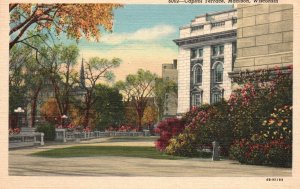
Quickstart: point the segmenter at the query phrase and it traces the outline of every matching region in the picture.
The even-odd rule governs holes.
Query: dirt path
[[[31,153],[55,148],[59,148],[77,145],[97,145],[106,146],[110,145],[127,146],[152,146],[154,145],[153,141],[111,141],[107,138],[83,142],[76,144],[55,145],[32,148],[13,150],[9,151],[9,175],[20,176],[30,175],[39,176],[53,175],[82,176],[158,176],[162,177],[175,176],[200,177],[204,176],[209,177],[261,176],[265,177],[286,176],[291,176],[293,170],[284,168],[278,168],[259,166],[240,165],[240,164],[234,161],[225,160],[214,162],[209,159],[196,159],[198,158],[175,160],[162,160],[143,158],[119,157],[87,157],[65,158],[50,158],[27,156]]]

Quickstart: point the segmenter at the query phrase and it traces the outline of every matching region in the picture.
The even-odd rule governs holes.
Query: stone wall
[[[234,67],[234,71],[251,70],[264,68],[268,68],[276,66],[285,66],[293,63],[293,5],[281,4],[271,5],[265,4],[263,5],[238,5],[237,8],[238,15],[237,26],[237,58]]]

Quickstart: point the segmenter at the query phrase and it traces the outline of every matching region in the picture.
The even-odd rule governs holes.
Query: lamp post
[[[67,119],[69,117],[65,115],[62,115],[61,118],[61,124],[63,128],[64,126],[64,119]]]
[[[19,107],[13,111],[17,114],[17,127],[18,129],[20,124],[19,123],[19,114],[26,112],[24,111],[25,110],[20,107]]]

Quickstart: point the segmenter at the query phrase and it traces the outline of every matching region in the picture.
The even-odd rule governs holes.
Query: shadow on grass
[[[186,158],[175,156],[168,155],[164,153],[157,151],[154,147],[134,146],[76,146],[72,147],[62,148],[57,149],[53,149],[45,151],[37,152],[29,155],[44,157],[55,158],[81,157],[86,157],[107,156],[111,156],[132,157],[144,158],[159,159],[166,159],[171,160],[182,159],[186,159]]]

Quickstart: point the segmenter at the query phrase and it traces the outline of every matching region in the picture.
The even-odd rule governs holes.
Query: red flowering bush
[[[115,127],[111,126],[105,129],[105,131],[110,131],[125,132],[135,132],[137,131],[137,127],[136,127],[132,125],[128,125],[122,124],[124,125],[119,125],[121,126]]]
[[[282,139],[278,139],[268,140],[263,139],[263,136],[255,136],[260,139],[244,139],[238,140],[234,142],[230,149],[230,158],[235,159],[242,163],[248,164],[261,165],[268,165],[284,167],[291,167],[292,159],[292,147],[291,143],[286,143],[286,141]]]
[[[159,134],[160,136],[160,137],[155,143],[156,148],[161,151],[165,150],[165,148],[169,145],[169,141],[172,137],[177,135],[183,131],[184,129],[184,125],[183,121],[180,120],[175,118],[168,118],[160,122],[155,130],[155,132]]]
[[[91,132],[93,130],[89,127],[87,127],[83,129],[83,132]]]
[[[277,68],[271,72],[271,71],[260,72],[261,78],[254,74],[245,78],[246,84],[244,84],[243,88],[236,90],[229,99],[228,103],[230,111],[229,117],[230,121],[234,126],[233,131],[236,140],[230,149],[230,157],[236,159],[242,163],[261,165],[267,165],[289,167],[291,166],[292,154],[292,68],[290,67],[288,71],[283,71]],[[250,87],[248,83],[251,83]]]
[[[292,104],[292,79],[291,75],[292,73],[291,69],[284,72],[277,68],[274,70],[263,70],[252,73],[248,73],[248,75],[242,76],[237,81],[242,87],[234,91],[231,95],[228,101],[229,111],[228,117],[230,122],[234,125],[233,131],[235,139],[250,138],[254,134],[261,132],[261,123],[268,117],[275,107],[283,106]]]
[[[9,131],[9,135],[15,135],[20,133],[21,129],[19,128],[13,128],[15,129],[10,128]]]

